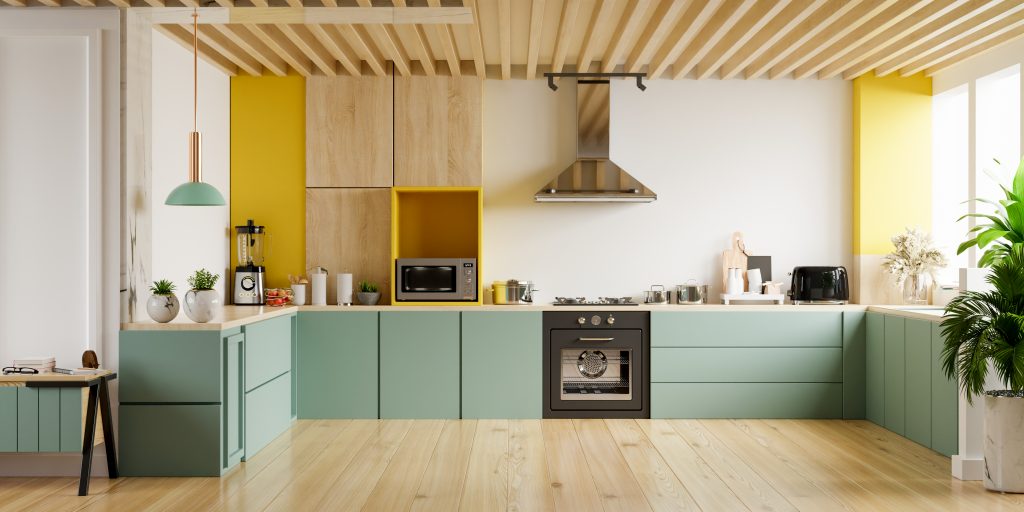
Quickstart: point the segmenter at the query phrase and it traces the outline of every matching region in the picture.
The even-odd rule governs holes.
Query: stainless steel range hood
[[[535,202],[652,202],[658,198],[655,193],[612,161],[609,157],[610,123],[610,84],[605,80],[581,80],[577,81],[577,159],[568,167],[535,194]]]

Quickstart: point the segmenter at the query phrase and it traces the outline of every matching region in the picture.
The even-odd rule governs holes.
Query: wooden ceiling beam
[[[275,54],[282,59],[297,72],[305,77],[309,77],[313,75],[312,65],[308,57],[292,45],[276,26],[268,25],[245,24],[244,26]]]
[[[306,28],[306,25],[298,25],[282,24],[277,27],[293,45],[309,59],[322,72],[327,76],[333,76],[337,75],[337,65],[336,61],[333,57]]]
[[[501,74],[501,79],[506,80],[511,79],[511,34],[512,30],[511,23],[511,5],[509,0],[497,0],[498,20],[499,52],[499,58]]]
[[[429,43],[422,25],[411,25],[412,35],[416,45],[416,51],[419,56],[419,60],[425,72],[429,76],[434,76],[437,74],[436,65]],[[407,7],[406,0],[392,0],[395,7],[402,8]]]
[[[360,54],[377,76],[384,76],[388,74],[388,69],[384,58],[374,44],[365,27],[357,25],[342,25],[337,27],[340,32],[346,37],[356,52]]]
[[[969,0],[937,0],[928,3],[925,7],[904,19],[889,29],[874,36],[843,56],[836,59],[818,71],[818,79],[831,79],[878,49],[883,48],[902,38],[955,9],[966,4]]]
[[[179,25],[154,25],[154,29],[164,34],[190,52],[193,51],[193,35],[189,29]],[[236,66],[229,60],[225,57],[205,47],[199,46],[199,54],[202,59],[221,71],[230,76],[236,76],[238,71]]]
[[[723,4],[723,0],[694,0],[680,19],[672,33],[668,35],[665,42],[654,56],[647,68],[647,78],[652,79],[658,78],[667,68],[670,62],[676,58],[695,38],[698,33],[719,8]]]
[[[13,7],[24,7],[28,4],[26,0],[3,0],[4,2],[5,3]]]
[[[285,76],[288,71],[287,64],[244,27],[233,25],[210,25],[213,29],[219,32],[239,48],[261,64],[266,69],[278,76]]]
[[[258,76],[262,75],[262,67],[258,61],[236,46],[226,37],[210,25],[204,25],[199,27],[199,40],[231,61],[239,68],[248,74],[254,76]]]
[[[637,72],[650,61],[662,42],[672,30],[675,22],[685,10],[688,2],[673,0],[660,0],[645,29],[632,49],[624,67],[625,71],[633,73]]]
[[[404,76],[411,76],[412,71],[410,59],[393,25],[369,25],[367,30],[383,53],[388,56],[393,63],[400,74]]]
[[[926,76],[931,76],[937,73],[966,60],[982,54],[992,49],[1002,45],[1024,37],[1024,27],[1019,27],[1003,32],[1003,33],[992,37],[988,40],[973,47],[957,55],[937,63],[925,70]]]
[[[75,0],[75,3],[83,7],[95,7],[96,5],[95,0]],[[57,6],[60,6],[59,2]]]
[[[572,37],[579,11],[580,4],[579,0],[565,0],[562,7],[551,65],[551,71],[555,73],[563,72],[562,71]]]
[[[753,0],[733,0],[722,5],[708,21],[695,38],[682,52],[673,67],[673,78],[678,79],[687,75],[708,53],[738,22],[747,11],[756,4]]]
[[[745,67],[744,76],[748,79],[759,77],[769,70],[773,66],[851,10],[861,4],[865,0],[830,0],[817,8],[798,25],[781,38],[759,57]]]
[[[595,54],[598,53],[597,42],[602,34],[607,33],[615,20],[612,15],[618,2],[617,0],[601,0],[593,15],[578,56],[576,68],[578,72],[588,72]]]
[[[885,76],[900,69],[908,66],[923,55],[932,53],[956,44],[980,30],[1020,13],[1024,10],[1024,3],[1017,0],[1005,0],[967,20],[960,20],[923,42],[920,46],[912,49],[902,50],[877,66],[875,70],[878,76]]]
[[[482,38],[480,17],[477,0],[463,0],[463,5],[471,9],[473,18],[473,25],[469,27],[469,38],[471,46],[476,74],[480,79],[486,79],[486,60]]]
[[[250,1],[254,6],[259,7],[268,7],[269,5],[267,0],[250,0]]]
[[[323,46],[332,56],[335,60],[339,61],[349,74],[353,76],[361,76],[361,62],[335,26],[331,25],[306,25],[310,32]]]
[[[1008,16],[977,31],[972,32],[969,36],[961,38],[957,43],[955,48],[950,48],[945,50],[939,49],[922,56],[899,69],[900,76],[909,76],[933,67],[944,61],[948,61],[976,47],[983,46],[994,40],[998,40],[1007,34],[1012,33],[1024,26],[1024,14],[1019,11],[1014,15]]]
[[[235,7],[234,0],[215,0],[218,5],[222,7],[228,8]],[[150,1],[163,2],[163,0],[162,0],[152,0]]]
[[[336,7],[338,6],[337,1],[338,0],[321,0],[321,4],[325,7]]]
[[[729,58],[767,25],[785,8],[789,5],[790,0],[779,0],[774,2],[758,2],[749,9],[743,16],[715,46],[700,61],[696,67],[696,79],[702,79],[710,77]]]
[[[531,14],[528,38],[526,74],[526,79],[531,80],[535,78],[537,69],[540,47],[543,29],[543,24],[546,5],[546,0],[532,0],[531,5]]]
[[[644,18],[644,14],[651,8],[655,0],[637,0],[628,2],[623,18],[623,24],[616,28],[602,61],[601,72],[608,73],[614,71],[619,61],[626,52],[628,42],[632,40],[634,35],[639,29]]]
[[[448,65],[451,75],[455,77],[461,76],[461,62],[459,57],[457,44],[451,26],[440,24],[435,26],[438,37],[441,43],[442,50]],[[429,7],[438,7],[441,5],[440,0],[428,0]]]
[[[60,0],[38,0],[42,5],[50,7],[61,7],[62,5]]]
[[[290,7],[296,8],[300,8],[304,7],[303,1],[301,0],[286,0],[287,5]]]
[[[131,7],[130,1],[128,0],[108,0],[115,6],[121,8],[127,8]]]

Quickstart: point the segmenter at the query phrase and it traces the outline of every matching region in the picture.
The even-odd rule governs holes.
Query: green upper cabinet
[[[402,418],[460,418],[460,312],[410,311],[387,311],[380,313],[380,417],[385,419]]]
[[[651,347],[842,347],[842,312],[808,312],[802,311],[754,312],[728,311],[658,312],[651,313]]]
[[[885,383],[885,340],[884,315],[874,312],[867,312],[865,324],[866,329],[865,358],[865,418],[879,425],[884,425]]]
[[[542,316],[541,312],[466,312],[462,313],[462,418],[502,418],[507,419],[542,418],[542,389],[543,337]]]
[[[884,322],[884,426],[888,429],[901,435],[905,435],[905,352],[906,348],[905,335],[905,318],[893,316],[886,316]]]
[[[347,311],[343,312],[303,312],[298,315],[297,381],[298,417],[302,419],[378,418],[378,312]]]
[[[905,436],[914,441],[925,446],[931,446],[931,374],[932,322],[915,319],[905,319],[905,326],[905,421]]]
[[[955,380],[948,379],[942,367],[941,358],[944,342],[941,325],[937,323],[932,323],[931,336],[930,372],[931,376],[931,445],[932,449],[947,456],[951,456],[958,453],[958,430],[959,394]]]

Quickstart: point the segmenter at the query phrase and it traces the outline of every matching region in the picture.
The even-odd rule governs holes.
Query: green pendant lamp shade
[[[226,204],[225,200],[221,193],[213,186],[202,182],[201,165],[201,137],[196,128],[197,106],[197,70],[198,52],[197,25],[198,13],[195,9],[193,15],[194,87],[193,130],[189,137],[189,177],[188,181],[172,190],[165,201],[165,205],[192,206],[222,206]]]

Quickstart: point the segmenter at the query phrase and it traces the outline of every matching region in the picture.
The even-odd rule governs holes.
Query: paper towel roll
[[[311,286],[311,304],[315,306],[318,305],[326,305],[327,283],[327,272],[321,272],[319,273],[312,273],[309,275]]]
[[[353,275],[349,273],[342,273],[337,275],[337,305],[352,305],[353,285]]]

